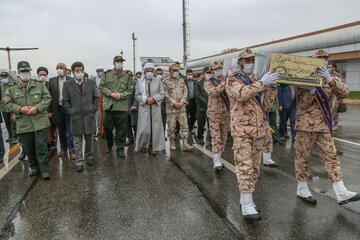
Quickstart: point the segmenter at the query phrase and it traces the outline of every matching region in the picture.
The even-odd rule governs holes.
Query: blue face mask
[[[2,78],[2,83],[6,84],[9,83],[9,79],[7,78]]]
[[[99,77],[102,77],[103,73],[104,72],[100,72],[98,73]]]
[[[71,77],[71,75],[70,74],[66,74],[66,76]]]
[[[332,73],[332,69],[328,68],[328,72],[331,73]]]

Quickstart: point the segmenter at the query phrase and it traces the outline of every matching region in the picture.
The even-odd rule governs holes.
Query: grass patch
[[[352,91],[348,94],[347,98],[350,99],[360,99],[360,91]]]

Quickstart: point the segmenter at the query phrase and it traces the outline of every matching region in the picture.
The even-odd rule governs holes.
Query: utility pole
[[[13,48],[8,47],[4,48],[0,48],[0,50],[8,51],[7,52],[8,56],[8,60],[9,72],[11,69],[11,62],[10,51],[15,51],[30,50],[37,50],[40,48]]]
[[[133,73],[135,76],[136,64],[136,58],[135,54],[136,52],[135,50],[136,46],[136,42],[135,42],[137,39],[137,37],[135,37],[135,33],[132,33],[133,47]]]
[[[188,61],[188,57],[190,54],[190,34],[189,29],[190,31],[189,22],[189,12],[188,14],[189,8],[189,0],[184,0],[182,1],[183,9],[183,59],[184,69],[186,72],[187,68]]]

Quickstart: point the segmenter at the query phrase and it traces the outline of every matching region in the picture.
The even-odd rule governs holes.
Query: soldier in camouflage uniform
[[[309,161],[312,150],[315,144],[320,159],[332,183],[339,204],[344,204],[352,201],[356,201],[360,200],[360,194],[355,192],[351,192],[346,189],[344,185],[341,170],[340,162],[335,152],[335,148],[331,133],[331,128],[324,116],[315,96],[321,89],[313,87],[305,87],[299,86],[298,95],[298,107],[295,128],[297,132],[295,139],[295,151],[296,149],[295,166],[296,178],[298,179],[297,196],[309,203],[316,204],[316,200],[312,195],[307,185],[309,177]],[[330,75],[326,66],[319,69],[319,74],[323,79],[322,87],[329,104],[335,95],[339,100],[345,98],[350,91],[345,84]],[[322,50],[316,50],[312,57],[323,58],[327,61],[328,55],[326,51]]]
[[[185,106],[187,99],[187,88],[185,82],[179,78],[179,66],[176,64],[172,64],[169,68],[170,75],[169,78],[164,79],[163,82],[165,92],[166,108],[167,119],[168,129],[168,137],[170,140],[170,150],[176,150],[175,142],[174,138],[176,123],[177,120],[180,124],[180,128],[183,141],[183,150],[186,151],[192,150],[195,148],[189,145],[187,140],[189,135],[187,120],[186,110]]]
[[[230,105],[228,97],[225,91],[225,79],[222,72],[223,68],[220,62],[216,61],[212,61],[209,67],[211,74],[210,78],[205,80],[204,84],[204,88],[208,95],[207,115],[209,119],[209,126],[212,139],[212,153],[214,154],[213,161],[215,171],[218,172],[223,169],[223,165],[221,161],[221,156],[226,144],[229,130],[230,126]]]
[[[272,106],[278,90],[274,87],[270,87],[279,76],[277,73],[266,73],[259,82],[257,81],[254,74],[255,56],[250,49],[244,49],[239,53],[238,62],[240,68],[232,72],[228,77],[225,88],[230,100],[231,125],[231,132],[233,139],[233,145],[235,164],[236,175],[241,196],[240,200],[242,212],[245,219],[250,220],[261,220],[261,216],[257,211],[252,197],[252,193],[255,189],[255,184],[260,173],[260,166],[262,154],[264,147],[265,136],[269,128],[266,113]],[[260,99],[260,94],[263,94],[263,102],[261,106]]]
[[[339,106],[340,100],[335,97],[334,97],[331,104],[332,106],[332,112],[334,123],[333,130],[336,131],[338,126],[339,118],[338,108]],[[337,67],[338,66],[334,63],[332,63],[328,65],[328,70],[331,76],[337,80],[342,82],[345,83],[345,79],[341,74],[336,71]]]

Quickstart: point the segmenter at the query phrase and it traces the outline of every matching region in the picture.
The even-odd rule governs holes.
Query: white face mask
[[[123,63],[121,62],[115,62],[115,68],[119,70],[123,68]]]
[[[45,76],[41,76],[40,75],[39,80],[43,82],[47,81],[47,77]]]
[[[193,79],[193,75],[189,75],[188,74],[187,79]]]
[[[252,74],[255,68],[255,64],[244,64],[243,67],[244,74],[245,73],[249,75]]]
[[[179,76],[179,72],[173,72],[172,78],[173,77],[174,78],[178,78]]]
[[[205,74],[205,78],[208,79],[211,77],[211,74]]]
[[[31,73],[29,72],[20,72],[20,74],[19,75],[21,80],[25,81],[29,81],[31,77]]]
[[[161,75],[156,75],[157,78],[162,79],[163,76]]]
[[[56,70],[58,75],[59,76],[61,77],[64,76],[64,70],[62,69],[58,69]]]
[[[76,71],[74,75],[76,79],[80,80],[83,79],[84,75],[84,72],[80,71]]]
[[[152,80],[153,76],[154,76],[153,72],[147,72],[145,75],[146,79],[151,80]]]
[[[215,71],[214,69],[214,74],[217,78],[218,77],[222,76],[222,69],[217,69]]]

